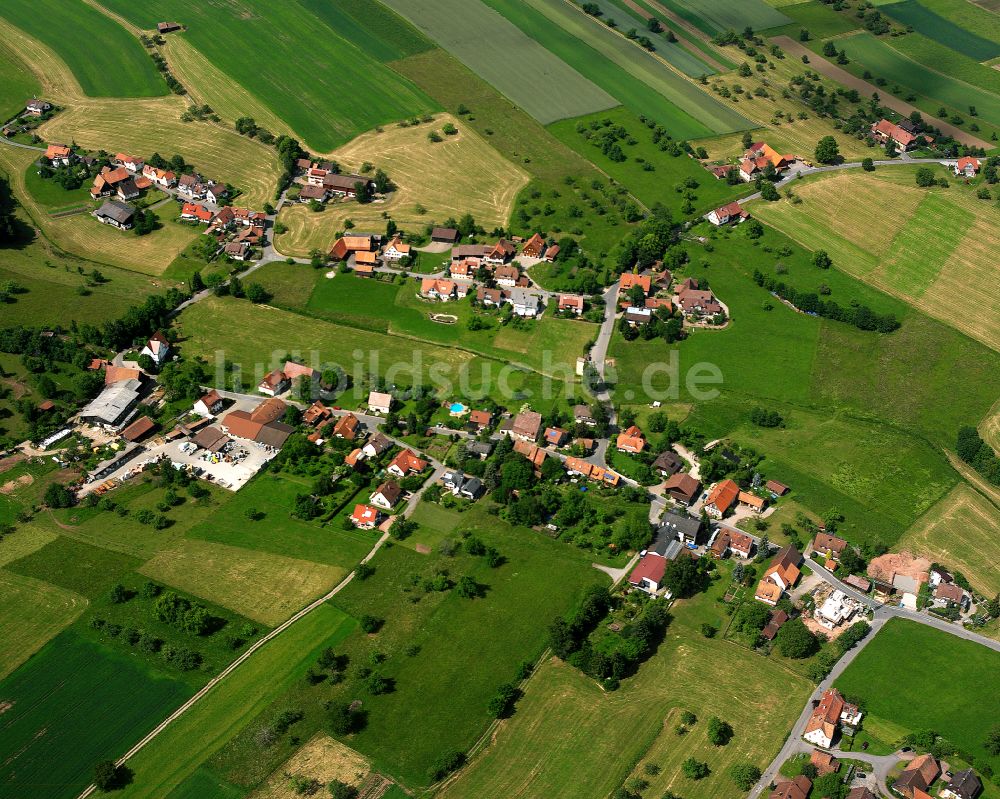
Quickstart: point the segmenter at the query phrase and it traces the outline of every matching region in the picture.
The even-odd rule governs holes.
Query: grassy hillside
[[[0,117],[5,121],[24,110],[24,104],[30,98],[39,94],[41,90],[41,86],[34,74],[17,54],[5,46],[0,46]]]
[[[81,0],[68,3],[57,0],[9,0],[0,7],[0,15],[52,48],[69,66],[87,95],[95,97],[152,97],[168,94],[167,86],[138,40],[122,27],[97,10]]]

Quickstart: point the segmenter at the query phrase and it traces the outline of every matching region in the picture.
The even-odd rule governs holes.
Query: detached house
[[[908,763],[893,785],[893,789],[908,799],[922,799],[939,776],[941,771],[938,761],[930,754],[924,754],[916,757]]]
[[[664,485],[664,493],[676,502],[686,505],[690,505],[696,499],[701,488],[701,483],[697,480],[686,473],[678,472],[668,478]]]
[[[676,453],[671,450],[667,450],[659,455],[654,461],[651,468],[663,477],[667,478],[681,470],[684,464],[680,457]]]
[[[351,515],[351,519],[354,526],[360,529],[373,529],[378,523],[381,514],[377,508],[370,505],[362,504],[357,504],[354,509]]]
[[[44,157],[52,167],[68,166],[74,157],[70,147],[62,144],[48,144]]]
[[[390,412],[393,399],[391,394],[373,391],[369,393],[367,403],[368,407],[371,412],[379,414],[387,414]]]
[[[801,555],[794,546],[789,545],[782,549],[765,572],[763,579],[773,583],[783,590],[787,590],[797,582],[800,574],[799,565],[802,559]]]
[[[426,469],[428,465],[428,461],[420,458],[411,450],[407,448],[403,450],[395,456],[388,466],[387,471],[392,474],[400,478],[404,478],[411,474],[418,474]]]
[[[940,791],[939,796],[945,799],[976,799],[983,790],[983,786],[981,780],[971,768],[953,773],[948,786]]]
[[[540,413],[532,411],[525,411],[516,415],[511,422],[509,430],[505,431],[512,437],[523,441],[534,442],[538,437],[541,427],[542,418]]]
[[[643,433],[637,426],[633,425],[618,434],[616,441],[616,447],[620,453],[638,454],[644,450],[646,443]]]
[[[641,287],[645,295],[648,296],[651,290],[651,277],[648,275],[639,275],[632,273],[623,273],[620,278],[620,290],[627,293],[632,287],[637,285]]]
[[[723,311],[722,306],[709,290],[701,290],[697,288],[691,288],[683,284],[675,296],[676,303],[685,315],[690,317],[713,316]]]
[[[397,235],[388,243],[382,253],[383,260],[397,261],[411,254],[411,245],[402,242],[401,238]]]
[[[749,213],[743,209],[739,203],[735,201],[713,210],[706,217],[713,225],[718,226],[726,225],[732,223],[739,223],[750,217]]]
[[[112,164],[118,167],[123,167],[133,174],[142,172],[144,165],[143,159],[134,157],[123,153],[117,153],[111,159]]]
[[[272,397],[287,391],[292,383],[283,370],[277,369],[271,371],[266,374],[257,386],[257,390],[262,393]]]
[[[466,282],[459,282],[451,280],[434,278],[424,278],[421,282],[420,295],[426,298],[445,302],[454,299],[462,299],[467,295],[470,284]]]
[[[739,173],[742,180],[749,182],[754,180],[764,172],[769,164],[774,167],[776,174],[782,174],[796,160],[794,155],[782,155],[763,142],[755,142],[745,152],[740,164]]]
[[[846,540],[826,533],[817,533],[814,538],[812,548],[814,553],[818,553],[830,560],[838,562],[843,551],[847,548],[848,544]]]
[[[214,388],[196,401],[193,407],[194,413],[204,417],[212,416],[222,410],[223,404],[223,399]]]
[[[152,183],[158,186],[167,188],[171,187],[177,183],[177,179],[176,174],[172,171],[160,169],[147,164],[142,167],[142,175]]]
[[[116,200],[107,200],[95,213],[95,217],[101,222],[118,228],[122,230],[127,230],[132,229],[135,209],[126,203]]]
[[[392,440],[380,432],[376,432],[365,444],[361,451],[366,458],[377,458],[392,448]]]
[[[666,558],[654,552],[647,552],[630,574],[628,578],[629,582],[633,587],[643,591],[648,594],[655,595],[659,590],[663,580],[667,563]]]
[[[334,437],[352,441],[356,438],[359,432],[360,422],[358,418],[353,413],[349,413],[344,416],[340,417],[334,426],[333,431]]]
[[[500,239],[496,244],[484,246],[482,252],[482,259],[484,263],[497,266],[504,264],[512,258],[516,252],[515,246],[510,242],[505,239]]]
[[[801,774],[792,779],[777,783],[776,788],[769,795],[769,799],[806,799],[812,788],[812,781],[807,777]]]
[[[391,480],[385,480],[370,496],[370,502],[377,507],[390,510],[399,502],[403,492],[400,486],[395,482]]]
[[[46,101],[37,98],[33,98],[25,103],[25,115],[35,117],[40,117],[44,114],[52,109],[52,105]]]
[[[954,175],[963,175],[968,178],[973,178],[980,171],[981,163],[976,157],[967,156],[959,158],[954,167]]]
[[[182,207],[180,218],[184,220],[195,221],[205,224],[210,224],[215,214],[204,206],[199,204],[189,202],[185,202]]]
[[[571,311],[576,315],[582,315],[584,308],[584,297],[579,295],[558,294],[558,310],[562,311],[567,310]]]
[[[170,349],[170,344],[161,331],[157,331],[148,341],[141,350],[140,355],[148,355],[158,366],[163,364],[168,356]]]
[[[512,288],[517,285],[520,278],[520,271],[517,266],[511,265],[502,265],[497,267],[494,273],[494,278],[497,285],[506,288]]]
[[[515,288],[510,290],[508,299],[511,304],[514,315],[532,318],[538,315],[540,309],[544,307],[542,300],[541,295],[521,288]]]

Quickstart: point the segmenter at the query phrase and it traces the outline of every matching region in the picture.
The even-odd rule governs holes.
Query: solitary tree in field
[[[862,167],[864,171],[870,172],[875,170],[875,166],[872,158],[867,157],[862,160]]]
[[[838,144],[833,136],[827,136],[820,139],[815,150],[815,158],[817,162],[824,164],[832,164],[837,163],[840,157]]]
[[[752,788],[761,777],[761,770],[752,764],[742,763],[737,763],[732,766],[729,771],[730,776],[741,790],[748,791]]]
[[[691,756],[682,763],[682,770],[686,777],[693,780],[699,780],[709,775],[710,769],[706,763],[698,761]]]

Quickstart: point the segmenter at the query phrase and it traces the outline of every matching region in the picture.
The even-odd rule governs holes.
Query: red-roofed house
[[[578,315],[582,315],[584,308],[584,300],[583,296],[578,295],[558,294],[558,311],[569,310]]]
[[[651,292],[651,279],[649,275],[639,275],[631,273],[623,273],[620,278],[620,290],[626,292],[634,286],[639,285],[647,296]]]
[[[143,176],[157,186],[166,187],[171,187],[177,183],[177,179],[176,174],[172,171],[160,169],[146,163],[142,169]]]
[[[400,486],[394,480],[385,480],[370,496],[370,501],[377,506],[388,510],[393,508],[399,501],[402,496],[403,492]]]
[[[735,201],[713,210],[707,215],[707,219],[715,226],[720,226],[732,223],[738,223],[750,217],[749,214],[739,203]]]
[[[536,233],[523,244],[521,254],[526,257],[535,258],[541,258],[546,248],[546,241],[540,234]]]
[[[737,500],[740,493],[739,487],[732,479],[726,479],[716,484],[709,494],[704,504],[703,509],[707,515],[720,520]]]
[[[351,515],[352,524],[361,529],[372,529],[377,525],[380,515],[378,508],[364,504],[357,504],[354,509]]]
[[[407,448],[403,450],[393,458],[388,467],[387,471],[401,478],[403,478],[412,473],[419,473],[428,467],[428,461],[421,459],[411,450]]]
[[[653,596],[658,592],[663,579],[667,562],[666,558],[654,552],[648,552],[635,567],[627,579],[632,586]]]
[[[111,158],[111,162],[116,166],[125,168],[133,173],[142,172],[144,165],[143,159],[134,157],[123,153],[117,153]]]
[[[49,144],[45,152],[45,157],[50,163],[54,167],[69,165],[73,157],[70,147],[60,144]]]
[[[360,421],[353,413],[349,413],[338,420],[334,427],[333,432],[334,437],[352,441],[357,437],[359,429]]]
[[[637,426],[633,425],[618,434],[616,441],[616,447],[619,452],[624,452],[632,454],[636,454],[642,452],[646,446],[646,442],[642,432]]]
[[[959,158],[954,167],[954,171],[955,175],[964,175],[969,178],[974,177],[980,171],[981,163],[976,157],[967,156]]]
[[[912,149],[916,144],[918,137],[886,119],[882,119],[871,126],[871,131],[875,139],[883,145],[892,140],[900,150],[906,151]]]
[[[451,280],[432,278],[425,278],[421,280],[420,295],[426,298],[443,301],[448,301],[454,298],[456,294],[456,282]]]
[[[183,204],[180,217],[185,220],[197,221],[206,224],[211,223],[214,213],[203,205],[187,202]]]
[[[283,370],[273,370],[265,375],[258,385],[257,390],[262,393],[272,397],[282,393],[290,387],[290,381]]]
[[[803,775],[799,775],[790,780],[781,782],[777,784],[775,790],[770,793],[769,799],[807,799],[812,787],[812,781],[807,777]]]

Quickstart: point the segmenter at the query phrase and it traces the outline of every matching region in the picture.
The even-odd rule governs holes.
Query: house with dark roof
[[[761,632],[762,636],[769,641],[773,640],[780,629],[789,618],[787,613],[783,610],[779,609],[775,609],[771,614],[770,619]]]
[[[402,489],[394,480],[385,480],[370,496],[370,500],[373,505],[389,510],[393,508],[399,501],[403,493]]]
[[[943,799],[976,799],[983,790],[982,782],[973,770],[971,768],[953,773],[948,785],[940,791],[939,796]]]
[[[95,217],[101,222],[115,227],[122,230],[130,230],[133,225],[135,211],[134,207],[126,203],[116,200],[108,200],[103,203],[101,207],[94,212]]]
[[[672,450],[666,450],[655,458],[651,468],[665,478],[669,477],[682,469],[684,464],[681,458]]]
[[[658,529],[658,536],[665,535],[684,544],[696,545],[700,544],[703,537],[703,527],[701,520],[684,514],[667,511],[661,517]]]
[[[847,540],[822,532],[815,535],[812,545],[813,552],[821,555],[833,561],[838,562],[843,551],[848,547]]]
[[[439,227],[433,227],[431,234],[431,241],[441,243],[454,244],[458,239],[459,235],[457,230],[453,228]]]

